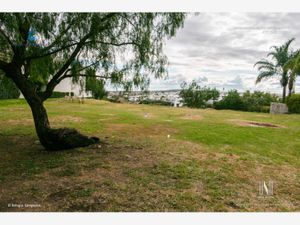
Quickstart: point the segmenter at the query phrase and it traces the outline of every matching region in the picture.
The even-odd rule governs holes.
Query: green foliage
[[[230,90],[223,98],[221,101],[215,103],[215,108],[218,109],[226,109],[239,110],[243,110],[244,108],[244,104],[242,98],[239,94],[237,90]]]
[[[209,100],[217,100],[220,94],[218,90],[214,88],[203,87],[199,86],[195,80],[188,84],[184,81],[181,85],[182,89],[179,94],[182,99],[183,99],[184,105],[194,108],[202,108],[206,107],[208,99]]]
[[[250,91],[246,91],[241,97],[237,90],[231,90],[225,95],[221,101],[215,103],[215,108],[218,109],[229,109],[246,111],[255,112],[269,112],[270,103],[273,102],[279,102],[279,97],[275,95],[269,93],[265,93],[260,91],[254,91],[252,94]]]
[[[51,93],[53,94],[48,98],[64,98],[66,96],[70,96],[68,95],[73,96],[74,96],[74,92],[64,92],[55,91]],[[39,91],[38,93],[40,93]]]
[[[293,94],[287,99],[287,103],[289,111],[289,112],[294,113],[300,113],[300,94]]]
[[[167,101],[159,100],[143,99],[145,100],[140,101],[139,104],[148,104],[159,105],[168,106],[172,106],[172,103]]]
[[[269,112],[269,107],[271,102],[278,102],[279,100],[278,96],[258,91],[251,93],[247,90],[241,97],[237,90],[231,90],[218,102],[216,102],[211,106],[217,109],[227,109],[248,111],[265,112]],[[216,101],[219,97],[220,94],[218,90],[214,88],[213,89],[205,87],[203,88],[198,85],[195,80],[192,83],[188,84],[186,82],[182,83],[182,89],[180,93],[185,105],[189,107],[196,108],[201,108],[212,107],[206,103],[210,100]]]
[[[243,94],[242,98],[243,104],[243,108],[245,111],[258,112],[269,112],[269,107],[272,101],[273,102],[279,102],[279,97],[273,94],[261,92],[262,91],[255,91],[252,93],[249,92],[251,91],[247,91]]]
[[[98,99],[102,99],[107,96],[107,92],[105,90],[105,82],[94,77],[88,77],[86,80],[86,91],[91,91],[93,98]]]
[[[230,90],[219,102],[215,101],[220,97],[220,93],[217,89],[213,88],[213,89],[205,87],[203,88],[198,85],[195,80],[191,82],[193,83],[188,84],[185,82],[182,83],[182,89],[180,93],[180,97],[182,97],[184,104],[189,107],[194,108],[200,108],[213,107],[217,109],[227,109],[248,111],[263,112],[269,112],[270,102],[279,102],[279,97],[273,94],[261,92],[262,91],[255,91],[251,94],[249,90],[242,94],[244,95],[240,95],[237,90]],[[209,99],[214,101],[213,105],[206,104]]]
[[[69,92],[53,92],[50,98],[64,98],[65,96],[69,96]],[[71,92],[71,96],[74,96],[74,94],[75,93]]]
[[[289,90],[289,96],[291,95],[293,90],[296,79],[296,77],[300,75],[300,50],[298,50],[294,52],[289,60],[285,65],[285,67],[284,67],[286,71],[289,71],[289,84],[288,82]]]
[[[292,38],[282,45],[280,46],[273,46],[271,51],[268,53],[267,57],[271,57],[271,60],[267,59],[259,60],[261,61],[256,62],[254,66],[256,66],[259,72],[259,74],[257,78],[256,83],[258,83],[265,79],[269,79],[271,77],[278,76],[279,74],[280,78],[280,83],[284,90],[282,100],[285,101],[285,89],[288,84],[289,80],[287,65],[293,56],[294,53],[290,50],[290,47],[291,43],[296,39]]]
[[[55,76],[56,84],[67,77],[71,77],[74,83],[78,83],[81,77],[87,80],[91,71],[102,79],[128,90],[135,86],[145,90],[149,85],[149,74],[154,74],[156,78],[166,75],[167,58],[163,52],[163,42],[176,34],[176,30],[183,26],[185,13],[0,13],[1,30],[0,37],[0,60],[10,63],[14,56],[18,58],[25,69],[22,73],[29,80],[37,86],[37,91],[42,85],[46,85]],[[97,88],[91,87],[95,97],[100,99],[104,94],[104,90],[100,91],[103,81],[95,81]]]
[[[53,62],[54,58],[53,58],[49,56],[48,57],[44,57],[39,59],[33,60],[30,66],[30,78],[29,76],[30,81],[31,81],[36,84],[37,87],[41,87],[42,85],[46,85],[48,82],[49,77],[55,72],[55,66],[56,66]]]
[[[14,99],[19,98],[20,94],[20,92],[16,86],[11,79],[6,77],[2,74],[0,72],[0,99]]]

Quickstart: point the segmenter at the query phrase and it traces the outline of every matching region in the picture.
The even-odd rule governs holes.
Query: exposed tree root
[[[98,143],[100,142],[99,138],[95,137],[89,137],[84,135],[80,133],[75,129],[69,128],[61,128],[57,129],[50,129],[48,135],[49,133],[47,144],[43,146],[48,150],[53,151],[63,150],[66,149],[70,149],[79,147],[83,147]]]

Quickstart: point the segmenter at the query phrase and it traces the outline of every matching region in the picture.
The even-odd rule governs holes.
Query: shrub
[[[249,92],[251,91],[247,91],[243,94],[242,99],[244,106],[244,110],[247,111],[266,112],[267,108],[269,107],[271,102],[279,102],[279,97],[275,95],[269,93],[265,93],[260,91],[255,91],[252,93]]]
[[[288,96],[287,103],[286,101],[289,111],[289,112],[294,113],[300,113],[300,94],[292,94],[289,98]]]
[[[62,98],[69,95],[69,92],[56,92],[54,91],[51,96],[50,98]],[[75,93],[71,92],[71,96],[74,96],[74,94]]]
[[[161,100],[154,100],[146,99],[141,101],[140,100],[139,104],[148,104],[161,105],[168,106],[172,106],[172,102],[165,101]]]
[[[103,80],[99,80],[94,77],[87,77],[86,82],[86,91],[91,91],[92,95],[94,99],[104,99],[102,98],[107,97],[107,91],[105,89],[105,82]]]
[[[218,109],[229,109],[246,111],[257,112],[269,112],[271,102],[279,102],[279,97],[275,95],[269,93],[265,93],[260,91],[255,91],[251,94],[250,91],[246,91],[241,97],[237,91],[238,90],[232,90],[227,93],[227,96],[226,94],[221,101],[215,103],[215,108]]]
[[[196,81],[192,81],[192,83],[188,84],[184,81],[181,85],[182,89],[179,94],[180,96],[183,100],[184,105],[194,108],[205,108],[207,105],[207,101],[212,100],[217,100],[220,94],[219,91],[214,88],[202,87],[198,85]]]
[[[215,108],[218,109],[227,109],[238,110],[242,110],[245,108],[241,97],[237,91],[238,90],[230,90],[223,98],[221,101],[215,103]]]
[[[269,113],[270,111],[270,106],[262,106],[261,111],[261,112],[265,113]]]

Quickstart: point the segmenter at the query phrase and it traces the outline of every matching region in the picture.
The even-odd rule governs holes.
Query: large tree
[[[300,74],[300,50],[296,50],[288,62],[286,63],[285,68],[289,73],[288,90],[289,88],[288,96],[292,96],[291,95],[293,91],[296,79]]]
[[[288,70],[286,68],[286,64],[291,58],[293,53],[291,52],[290,47],[291,44],[294,40],[294,38],[287,41],[287,42],[280,46],[273,46],[271,51],[268,53],[267,57],[271,57],[271,60],[265,59],[256,62],[255,66],[257,66],[259,73],[256,82],[257,83],[261,82],[263,79],[267,79],[271,77],[278,76],[280,77],[280,83],[283,88],[282,98],[282,102],[285,102],[286,94],[286,90],[288,83],[289,78],[288,74]]]
[[[162,48],[165,39],[174,36],[177,29],[183,25],[185,15],[181,13],[1,13],[0,18],[0,70],[15,83],[22,93],[31,108],[35,124],[36,131],[41,144],[48,150],[57,150],[89,145],[98,142],[98,138],[84,136],[74,129],[61,128],[53,130],[50,126],[46,110],[43,104],[51,95],[56,85],[64,79],[71,78],[75,82],[83,78],[108,80],[115,85],[123,85],[127,90],[133,86],[140,86],[143,90],[149,83],[149,74],[154,74],[155,77],[160,77],[166,74],[166,68],[167,60]]]

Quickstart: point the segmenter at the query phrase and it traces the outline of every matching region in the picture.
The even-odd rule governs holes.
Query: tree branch
[[[26,57],[24,58],[27,59],[35,59],[40,58],[54,54],[63,50],[69,48],[78,44],[80,42],[74,42],[74,43],[66,45],[67,46],[62,46],[62,47],[57,49],[50,52],[45,53],[40,55],[34,55]],[[42,48],[42,52],[45,52],[49,50],[65,35],[72,27],[72,26],[77,23],[70,23],[68,27],[54,40],[51,44],[43,49]],[[103,22],[115,14],[116,13],[110,13],[104,17],[102,21]]]
[[[46,47],[42,49],[42,53],[45,52],[46,52],[51,49],[51,48],[55,46],[55,44],[59,42],[64,35],[71,29],[74,24],[77,24],[74,22],[72,23],[70,23],[66,29],[60,33],[52,43]],[[64,46],[58,49],[51,52],[46,53],[39,55],[34,55],[26,57],[26,59],[33,59],[40,58],[54,54],[65,49],[73,46],[79,43],[77,42],[75,42],[75,43]]]
[[[51,52],[46,53],[44,54],[38,55],[34,55],[26,57],[25,58],[26,60],[30,60],[34,59],[41,58],[48,56],[49,56],[56,53],[66,49],[74,46],[78,44],[79,44],[79,42],[75,42],[75,43],[70,44],[62,47]]]
[[[84,77],[94,77],[104,79],[110,79],[113,77],[109,76],[95,75],[93,75],[93,76],[85,74],[80,74],[77,76]],[[65,79],[68,78],[70,78],[74,76],[70,74],[67,74],[63,76],[59,79],[59,83],[60,82]]]
[[[42,95],[41,97],[43,101],[50,97],[55,87],[59,82],[58,80],[62,74],[66,71],[77,55],[81,49],[84,45],[85,41],[89,38],[90,34],[91,33],[89,33],[85,35],[77,45],[75,49],[69,58],[57,73],[55,74],[47,85],[46,90]]]
[[[56,39],[49,45],[42,50],[45,51],[46,51],[51,49],[56,43],[60,41],[60,40],[72,27],[75,23],[70,23],[68,27],[63,31],[62,32],[57,38],[56,36]]]
[[[25,49],[25,47],[27,44],[28,38],[30,27],[29,21],[28,20],[26,16],[23,21],[22,16],[18,13],[15,14],[16,16],[19,32],[20,33],[22,40],[23,38],[22,48]]]
[[[62,77],[58,79],[58,83],[59,82],[64,79],[65,79],[65,76],[70,77],[74,76],[70,74],[66,74],[70,71],[71,71],[71,69],[67,69],[64,74],[65,75],[61,76]],[[81,69],[75,71],[78,72],[79,72],[89,68],[92,67],[92,66],[97,64],[97,62],[98,64],[100,60],[97,61],[87,66],[81,68]]]
[[[79,72],[91,67],[99,63],[100,60],[97,61],[91,64],[81,68],[81,69],[75,71],[78,72]],[[70,71],[70,70],[69,69],[69,71]]]
[[[95,62],[87,66],[83,67],[80,69],[75,71],[75,72],[79,72],[91,67],[94,65],[95,65],[100,62],[98,61]],[[64,79],[63,77],[69,72],[72,70],[70,68],[65,71],[63,76],[59,79],[58,78],[58,82],[59,82]],[[73,75],[71,75],[71,74],[67,76],[69,77]]]
[[[51,96],[52,93],[55,87],[59,82],[59,78],[63,75],[70,65],[74,60],[82,48],[83,46],[87,44],[87,41],[93,33],[92,28],[94,24],[92,22],[91,26],[90,31],[81,39],[72,53],[68,59],[61,68],[52,78],[48,84],[47,83],[46,91],[42,93],[40,97],[41,97],[42,101],[44,101]],[[102,20],[101,22],[103,22],[110,18],[111,17],[115,16],[115,13],[108,13]],[[105,29],[105,26],[103,26],[103,29]]]
[[[122,13],[121,16],[123,18],[135,28],[136,28],[136,25],[129,19],[128,18],[126,14],[127,13]]]
[[[51,52],[46,53],[42,55],[34,55],[24,58],[27,60],[35,59],[45,57],[54,54],[63,50],[74,46],[78,44],[79,44],[79,42],[75,42],[75,43],[70,44],[62,47]],[[104,42],[99,41],[95,42],[98,43],[110,45],[117,46],[130,45],[134,45],[141,46],[138,43],[134,42],[115,43],[109,42]],[[85,42],[84,44],[89,44],[93,42],[91,41],[87,41],[89,42]]]
[[[140,46],[140,44],[136,42],[133,41],[120,43],[107,42],[101,41],[96,41],[96,43],[104,44],[109,45],[111,45],[119,47],[125,45],[135,45]],[[88,44],[92,42],[93,41],[90,41],[88,42],[85,43]]]
[[[87,44],[93,42],[91,41],[86,41],[89,37],[90,34],[87,34],[77,45],[74,51],[71,55],[70,57],[62,67],[53,77],[48,84],[45,92],[43,92],[41,97],[43,101],[50,97],[55,87],[60,81],[64,79],[65,78],[61,79],[60,78],[66,71],[67,73],[68,68],[75,58],[83,46]],[[105,44],[107,44],[115,46],[131,45],[135,45],[139,46],[139,44],[135,42],[125,42],[121,43],[105,42],[98,41],[98,43]]]

